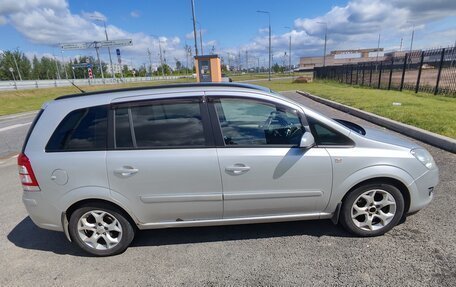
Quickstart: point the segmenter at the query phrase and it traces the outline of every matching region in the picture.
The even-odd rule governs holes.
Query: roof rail
[[[215,83],[209,82],[207,83],[188,83],[170,84],[154,86],[147,86],[126,88],[116,89],[110,89],[83,93],[66,95],[58,97],[54,100],[59,100],[71,98],[81,97],[85,96],[102,94],[109,93],[113,93],[131,91],[151,90],[160,89],[177,88],[208,87],[230,87],[243,88],[257,90],[267,92],[272,91],[268,88],[261,86],[254,85],[250,84],[238,83],[227,83],[229,82]]]

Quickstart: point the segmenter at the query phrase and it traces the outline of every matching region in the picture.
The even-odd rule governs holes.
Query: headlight
[[[434,160],[430,153],[427,150],[419,148],[417,148],[411,150],[411,154],[417,159],[424,165],[429,169],[431,169],[435,167],[436,165]]]

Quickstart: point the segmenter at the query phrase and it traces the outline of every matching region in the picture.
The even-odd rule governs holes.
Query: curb
[[[409,125],[405,124],[358,109],[329,100],[298,90],[296,92],[301,95],[305,96],[315,101],[347,113],[384,127],[397,132],[426,143],[445,150],[456,154],[456,140],[445,136],[440,135]]]

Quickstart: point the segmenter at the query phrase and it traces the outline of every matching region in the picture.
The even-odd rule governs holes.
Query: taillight
[[[32,167],[28,158],[24,153],[20,153],[18,157],[18,161],[19,175],[23,188],[24,191],[40,191],[40,188],[33,171]]]

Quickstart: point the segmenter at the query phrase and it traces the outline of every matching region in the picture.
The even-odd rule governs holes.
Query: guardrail
[[[125,83],[138,82],[157,81],[176,80],[182,78],[194,78],[191,76],[163,76],[158,77],[137,77],[121,78],[89,79],[68,79],[56,80],[34,80],[12,81],[0,81],[0,91],[16,90],[29,89],[46,88],[59,87],[71,86],[73,82],[76,86],[100,85],[104,85]]]

